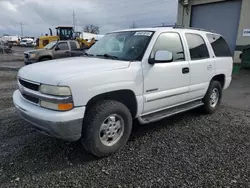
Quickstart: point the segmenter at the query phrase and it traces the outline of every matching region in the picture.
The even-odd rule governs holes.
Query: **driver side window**
[[[163,50],[171,52],[173,56],[173,62],[178,61],[185,61],[185,58],[183,46],[179,35],[178,33],[162,33],[158,38],[155,44],[151,53],[151,54],[150,58],[154,58],[156,51],[160,51]]]

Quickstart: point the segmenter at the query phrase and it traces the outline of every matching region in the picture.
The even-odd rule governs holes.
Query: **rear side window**
[[[151,58],[154,58],[156,51],[165,50],[171,52],[172,52],[173,56],[173,61],[184,61],[185,59],[184,52],[182,44],[180,37],[178,33],[162,33],[158,38],[153,49],[151,54]]]
[[[219,35],[207,34],[208,39],[211,45],[216,56],[217,57],[231,57],[232,55],[230,49],[228,45],[223,37]]]
[[[77,46],[75,42],[70,42],[70,46],[72,50],[78,49],[77,48]]]
[[[196,34],[185,34],[187,41],[190,53],[191,59],[192,60],[196,60],[209,58],[209,55],[207,47],[204,40],[200,35]]]
[[[69,48],[67,43],[65,42],[61,42],[63,43],[59,43],[58,46],[60,50],[68,50]]]

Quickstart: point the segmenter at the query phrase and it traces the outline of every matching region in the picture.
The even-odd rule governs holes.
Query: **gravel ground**
[[[12,103],[11,95],[16,86],[15,82],[16,72],[0,72],[0,90],[1,94],[0,111],[0,187],[112,187],[227,187],[250,187],[250,111],[249,107],[250,101],[250,72],[244,72],[233,81],[230,89],[225,92],[223,103],[219,110],[214,115],[201,115],[197,109],[153,124],[141,125],[135,123],[131,138],[126,146],[117,153],[107,158],[97,159],[84,151],[79,142],[70,143],[44,136],[30,128],[29,124],[20,119],[15,113]]]
[[[8,54],[4,53],[6,54],[1,54],[0,52],[0,65],[3,62],[9,62],[18,61],[22,61],[23,63],[24,51],[32,50],[35,48],[27,47],[23,47],[13,46],[12,49],[13,49],[13,53]]]

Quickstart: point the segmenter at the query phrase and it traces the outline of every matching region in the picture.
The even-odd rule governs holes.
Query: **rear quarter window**
[[[197,60],[209,58],[209,53],[206,45],[204,40],[201,35],[191,33],[187,33],[185,34],[189,49],[191,60]]]
[[[78,49],[77,48],[77,46],[75,42],[70,42],[70,46],[72,50]]]
[[[232,55],[229,47],[225,40],[222,36],[213,34],[207,34],[207,37],[211,45],[216,57],[232,57]]]

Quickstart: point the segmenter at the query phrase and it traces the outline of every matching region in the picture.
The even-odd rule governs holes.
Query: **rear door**
[[[70,56],[70,51],[69,46],[67,42],[59,42],[55,48],[54,47],[53,54],[55,59],[60,58],[65,58]]]
[[[211,33],[206,34],[206,35],[214,53],[213,56],[215,63],[215,74],[223,74],[227,77],[225,78],[231,80],[231,78],[233,63],[232,55],[230,51],[230,49],[227,43],[224,38],[220,35]]]
[[[207,46],[208,42],[205,37],[207,37],[201,33],[199,33],[185,32],[184,35],[186,39],[186,42],[189,53],[188,57],[190,66],[190,87],[189,100],[193,100],[203,98],[208,88],[210,81],[212,78],[214,74],[214,60],[212,57],[211,51],[209,50]]]

